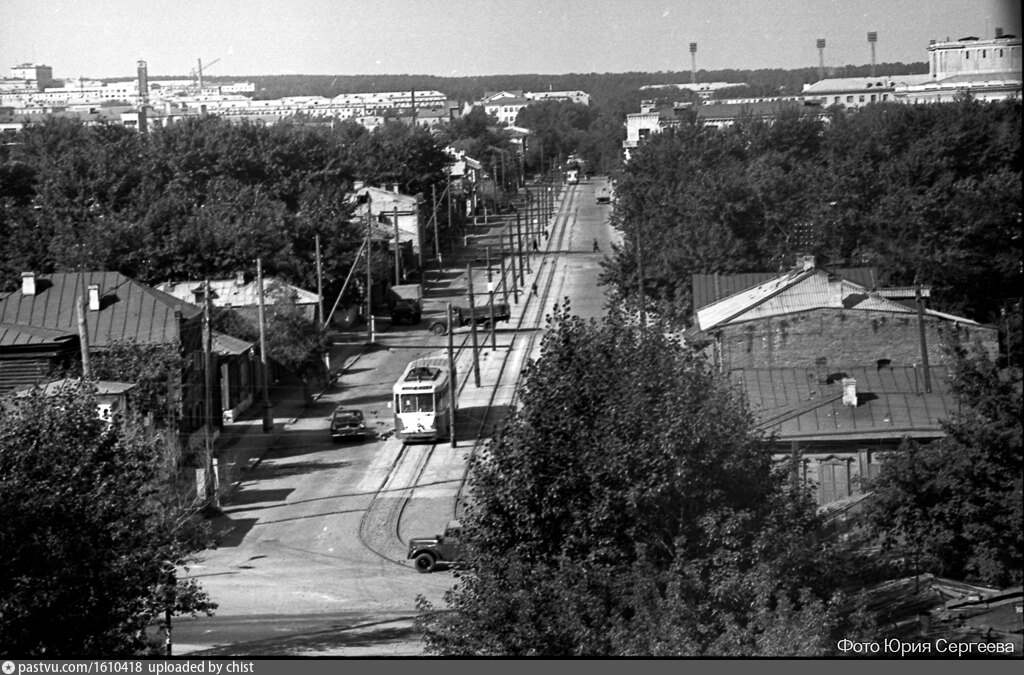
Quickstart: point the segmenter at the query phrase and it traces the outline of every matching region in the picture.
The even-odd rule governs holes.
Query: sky
[[[925,61],[928,41],[969,36],[992,37],[996,28],[1021,36],[1020,0],[147,0],[0,0],[0,77],[10,77],[10,68],[24,62],[52,66],[55,78],[109,78],[134,76],[138,59],[147,61],[149,77],[188,77],[201,59],[206,76],[410,74],[446,76],[683,71],[691,70],[690,43],[697,43],[697,70],[818,67],[817,38],[825,38],[825,67],[871,63],[867,32],[877,32],[876,63]]]

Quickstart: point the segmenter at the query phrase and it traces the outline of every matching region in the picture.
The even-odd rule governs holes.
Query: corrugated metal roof
[[[771,279],[751,288],[746,289],[697,311],[697,321],[700,329],[707,330],[715,326],[726,322],[737,315],[746,311],[792,285],[811,274],[813,270],[804,271],[796,270]]]
[[[926,393],[923,372],[913,367],[892,368],[855,367],[843,369],[843,374],[856,380],[858,406],[843,406],[841,380],[835,376],[830,383],[827,373],[814,369],[796,368],[749,369],[732,371],[729,376],[745,392],[762,429],[776,434],[779,441],[799,440],[820,441],[890,439],[906,436],[918,438],[936,438],[944,435],[941,423],[957,409],[946,382],[948,374],[946,367],[932,367],[930,375],[932,392]]]
[[[256,306],[258,302],[258,285],[255,279],[240,284],[237,279],[217,279],[209,281],[213,294],[211,304],[216,307],[235,307]],[[264,278],[265,300],[266,304],[275,304],[284,293],[291,294],[296,305],[309,305],[318,303],[318,295],[273,278]],[[197,301],[195,292],[202,292],[205,281],[169,281],[156,285],[156,290],[166,293],[180,300],[198,305],[202,297]]]
[[[779,276],[780,272],[754,272],[750,273],[726,274],[695,274],[691,275],[693,304],[695,310],[700,309],[712,303],[739,292],[766,282]],[[870,289],[877,287],[877,272],[875,267],[864,267],[862,268],[842,268],[834,270],[834,274]]]
[[[223,333],[213,332],[211,340],[212,344],[212,351],[220,355],[238,355],[244,353],[254,347],[254,343],[248,342]]]
[[[76,298],[88,298],[88,286],[96,283],[99,287],[101,300],[100,309],[85,312],[91,347],[103,347],[120,340],[135,340],[141,343],[167,343],[179,338],[175,312],[179,311],[184,319],[191,319],[201,314],[201,309],[167,294],[135,281],[117,272],[56,273],[37,277],[37,294],[25,296],[21,289],[0,297],[0,322],[77,334]]]
[[[26,345],[39,345],[50,344],[72,340],[77,336],[77,332],[73,333],[65,331],[4,323],[0,323],[0,347]]]
[[[884,297],[848,280],[832,276],[823,270],[811,269],[789,272],[701,308],[696,311],[697,324],[700,330],[705,331],[720,325],[789,314],[822,308],[868,310],[907,314],[915,313],[916,309]],[[980,325],[969,319],[926,309],[929,315],[963,324]]]

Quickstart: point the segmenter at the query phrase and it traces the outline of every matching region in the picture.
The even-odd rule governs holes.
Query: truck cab
[[[462,524],[457,520],[450,520],[447,525],[444,534],[438,534],[433,537],[413,538],[409,540],[407,558],[413,560],[416,570],[421,573],[433,572],[440,564],[447,567],[459,565],[465,561],[464,546],[462,535]]]

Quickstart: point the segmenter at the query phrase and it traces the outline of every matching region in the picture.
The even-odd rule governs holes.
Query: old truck
[[[600,205],[603,204],[610,204],[612,195],[611,194],[611,189],[606,186],[597,188],[596,193],[596,204]]]
[[[413,560],[416,570],[421,573],[433,572],[440,565],[447,567],[460,565],[465,563],[465,550],[462,535],[462,526],[458,520],[450,520],[447,525],[444,534],[439,534],[432,537],[413,538],[409,540],[408,545],[407,559]]]
[[[390,287],[388,295],[388,305],[392,324],[406,323],[415,325],[420,323],[422,314],[422,284],[403,284]]]
[[[452,324],[453,328],[476,325],[485,329],[489,329],[492,316],[490,303],[476,304],[471,310],[469,306],[457,305],[452,305]],[[509,321],[511,317],[511,309],[507,303],[493,303],[493,316],[495,323]],[[443,316],[431,322],[429,330],[436,335],[445,335],[447,331],[447,321]]]

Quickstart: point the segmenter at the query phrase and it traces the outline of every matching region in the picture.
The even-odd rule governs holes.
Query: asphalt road
[[[536,254],[511,323],[499,327],[493,344],[480,335],[482,387],[475,386],[468,350],[458,360],[463,386],[459,402],[458,442],[405,446],[392,436],[393,424],[387,404],[393,384],[409,360],[445,348],[446,338],[431,335],[424,327],[395,327],[380,335],[351,367],[337,389],[326,394],[284,430],[275,448],[250,472],[225,507],[217,528],[224,533],[217,548],[206,552],[201,563],[189,571],[220,605],[214,617],[175,619],[173,635],[174,654],[200,656],[290,655],[375,656],[412,656],[422,654],[422,645],[412,625],[417,594],[443,608],[443,594],[454,582],[453,572],[417,573],[404,558],[407,538],[437,533],[455,513],[466,460],[475,443],[484,442],[514,398],[516,379],[527,359],[538,356],[543,315],[553,304],[570,297],[574,312],[586,318],[604,315],[604,293],[597,283],[599,263],[616,235],[607,221],[612,207],[594,204],[594,190],[605,180],[597,178],[567,189],[544,252]],[[361,442],[332,443],[327,430],[327,417],[338,402],[361,408],[380,437]],[[473,275],[477,292],[486,288],[485,271]],[[536,297],[529,294],[533,280],[539,285]],[[455,337],[469,343],[465,330]]]

